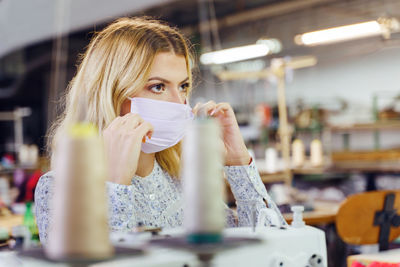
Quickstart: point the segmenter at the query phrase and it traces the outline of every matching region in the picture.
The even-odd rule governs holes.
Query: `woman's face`
[[[147,82],[144,88],[137,94],[131,97],[139,97],[184,104],[186,103],[187,91],[189,88],[189,79],[186,66],[186,61],[184,56],[176,55],[171,52],[163,52],[157,54],[154,59],[153,65]],[[122,116],[130,112],[130,101],[128,98],[122,105],[121,112],[120,116]]]

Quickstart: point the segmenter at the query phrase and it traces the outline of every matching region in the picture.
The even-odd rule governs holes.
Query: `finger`
[[[114,131],[114,130],[119,128],[122,123],[122,117],[120,116],[116,117],[104,130],[104,131],[108,130],[106,131]]]
[[[216,105],[215,101],[211,101],[213,100],[209,101],[203,105],[203,108],[208,115],[210,114],[213,109],[215,109]]]
[[[195,114],[193,115],[197,115],[198,109],[204,104],[200,102],[198,103],[197,103],[193,109],[192,108],[192,112]]]
[[[121,116],[116,117],[104,131],[104,133],[113,135],[118,134],[123,135],[133,131],[136,128],[144,121],[138,114],[128,113],[127,115]]]
[[[144,122],[144,121],[139,114],[137,114],[129,113],[122,117],[122,126],[132,130],[136,128],[142,123]]]
[[[145,137],[148,136],[151,140],[151,136],[154,130],[154,127],[148,122],[145,121],[139,125],[136,129],[135,131],[135,135],[139,136],[142,138],[142,142],[145,141]]]
[[[198,108],[197,113],[198,115],[202,114],[200,115],[209,115],[214,108],[215,108],[216,104],[214,101],[208,101],[208,102],[202,105]]]
[[[233,111],[232,108],[229,103],[218,103],[215,108],[210,114],[210,116],[212,116],[220,114],[224,115],[225,113],[230,111],[231,109],[233,113]]]
[[[210,112],[210,116],[215,116],[220,114],[224,115],[225,112],[224,112],[223,108],[219,107],[219,108],[217,107]]]

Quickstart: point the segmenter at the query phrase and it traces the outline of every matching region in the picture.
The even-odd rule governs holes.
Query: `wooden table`
[[[334,224],[336,217],[340,204],[335,202],[316,201],[314,204],[314,211],[309,211],[303,212],[303,219],[307,225],[315,225]],[[292,221],[293,217],[292,213],[284,213],[283,215],[286,221],[290,224]]]
[[[0,227],[2,228],[6,228],[8,229],[10,234],[11,234],[12,227],[23,224],[23,215],[18,215],[12,214],[14,215],[2,216],[0,218]]]

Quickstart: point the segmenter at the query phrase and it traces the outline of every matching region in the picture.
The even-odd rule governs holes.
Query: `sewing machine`
[[[160,247],[160,243],[156,246],[151,245],[145,256],[131,257],[104,263],[96,266],[193,266],[227,266],[247,266],[255,267],[260,266],[275,267],[327,267],[327,256],[325,238],[324,232],[313,227],[307,226],[296,227],[290,226],[284,227],[230,228],[224,230],[224,239],[249,240],[256,240],[259,242],[250,242],[224,249],[220,247],[216,249],[212,256],[208,253],[204,253],[208,258],[201,257],[198,252],[204,252],[204,250],[189,249],[172,243],[164,242]],[[184,236],[183,229],[174,229],[161,232],[158,238],[165,236],[169,238],[178,238]],[[126,240],[125,245],[129,245],[132,241]],[[119,245],[123,245],[120,241]]]
[[[121,246],[141,248],[143,252],[127,256],[126,252],[122,257],[117,255],[111,260],[91,265],[96,267],[109,266],[144,266],[164,267],[175,266],[247,266],[255,267],[259,266],[268,267],[321,267],[327,267],[327,256],[324,231],[308,226],[297,228],[290,226],[285,228],[275,227],[256,228],[254,232],[252,228],[232,228],[224,230],[224,238],[233,238],[257,240],[257,242],[250,242],[237,246],[224,249],[220,247],[212,256],[205,260],[200,257],[193,251],[182,248],[150,245],[153,238],[150,233],[140,234],[117,234],[113,237],[118,239],[117,244]],[[24,266],[58,266],[54,262],[50,262],[10,253],[5,258],[1,258],[9,263],[11,262],[20,263]],[[183,229],[175,229],[161,232],[156,239],[160,240],[165,236],[170,236],[167,238],[183,236]]]
[[[226,228],[223,233],[224,239],[223,244],[199,245],[187,244],[183,228],[169,229],[164,230],[155,235],[149,232],[131,233],[112,232],[110,236],[111,241],[114,246],[127,248],[123,253],[117,251],[116,256],[107,261],[92,263],[86,262],[86,266],[94,266],[98,267],[107,266],[163,267],[176,266],[226,266],[231,267],[235,266],[264,267],[327,267],[327,252],[324,232],[316,228],[304,225],[302,218],[302,207],[294,207],[293,221],[291,226],[272,226],[266,227],[260,224],[252,227]],[[0,255],[0,259],[4,260],[9,263],[19,263],[15,266],[65,266],[41,259],[37,255],[32,258],[29,254],[12,252],[6,255]],[[263,212],[260,213],[258,222],[262,221]]]

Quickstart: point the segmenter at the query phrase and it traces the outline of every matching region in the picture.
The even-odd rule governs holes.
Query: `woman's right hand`
[[[104,140],[107,159],[109,172],[109,180],[115,183],[127,185],[131,184],[131,178],[135,175],[137,168],[141,149],[141,145],[147,135],[150,139],[154,128],[150,123],[144,121],[138,114],[128,113],[126,115],[115,118],[103,132],[103,136]]]

